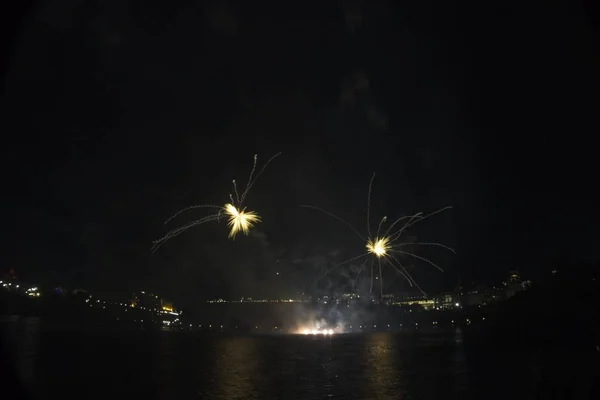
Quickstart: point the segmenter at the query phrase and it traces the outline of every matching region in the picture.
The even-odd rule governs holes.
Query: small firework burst
[[[261,221],[260,216],[252,211],[246,211],[246,209],[238,210],[233,204],[229,203],[223,207],[224,212],[229,216],[228,225],[230,227],[230,231],[229,238],[234,239],[237,233],[241,232],[246,235],[248,235],[251,228],[257,223]]]
[[[160,239],[153,241],[152,252],[156,251],[160,247],[167,241],[177,236],[191,228],[198,225],[213,221],[218,221],[224,213],[228,218],[228,225],[230,229],[228,237],[234,239],[237,234],[241,232],[247,236],[251,230],[257,223],[262,222],[260,217],[255,211],[247,211],[243,204],[250,190],[260,176],[273,159],[282,153],[277,153],[269,159],[256,176],[255,174],[258,156],[254,155],[254,163],[245,189],[241,196],[238,193],[236,181],[232,181],[234,195],[229,194],[230,202],[223,206],[213,205],[194,205],[181,209],[164,222],[166,224],[181,214],[194,209],[207,208],[215,210],[215,213],[209,215],[199,219],[194,220],[178,228],[173,229]]]
[[[402,234],[411,226],[445,210],[452,209],[451,205],[426,215],[421,212],[411,215],[398,218],[391,224],[383,234],[380,233],[382,228],[387,221],[387,217],[383,217],[379,222],[375,236],[371,232],[370,213],[371,192],[375,174],[373,174],[369,185],[367,201],[367,236],[365,237],[348,222],[334,214],[315,206],[304,205],[300,207],[310,208],[324,213],[334,218],[348,226],[361,240],[366,245],[366,252],[337,264],[328,269],[319,279],[321,279],[335,268],[360,259],[366,258],[357,273],[356,282],[369,260],[367,256],[373,255],[370,266],[371,272],[371,293],[373,289],[374,270],[376,261],[379,272],[380,290],[380,296],[383,296],[383,267],[386,263],[390,265],[412,285],[416,287],[425,294],[402,263],[398,259],[397,254],[411,257],[427,263],[442,271],[440,267],[429,259],[402,248],[408,245],[437,246],[455,253],[453,249],[440,243],[428,242],[404,242]],[[401,228],[394,229],[399,223]]]

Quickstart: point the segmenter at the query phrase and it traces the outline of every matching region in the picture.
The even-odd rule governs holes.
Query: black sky
[[[366,190],[372,173],[377,173],[373,191],[373,217],[396,216],[453,205],[454,210],[430,220],[412,233],[421,240],[439,241],[457,248],[457,257],[425,249],[420,254],[430,257],[447,269],[443,275],[427,265],[415,265],[419,281],[427,291],[453,287],[459,279],[496,279],[515,267],[532,277],[559,259],[598,259],[597,202],[595,172],[599,59],[590,11],[575,5],[533,7],[521,1],[459,6],[445,2],[330,2],[328,6],[309,3],[241,2],[71,1],[39,2],[11,22],[15,39],[6,48],[3,163],[6,236],[2,260],[5,269],[12,265],[27,280],[118,292],[148,287],[184,302],[215,296],[274,296],[306,288],[323,264],[354,255],[363,246],[342,226],[298,205],[308,203],[331,210],[365,231]],[[168,230],[162,222],[177,209],[190,204],[225,202],[233,177],[245,182],[256,152],[260,163],[278,151],[282,152],[249,194],[248,205],[264,217],[253,237],[227,241],[224,223],[197,228],[168,243],[156,254],[150,254],[150,243]]]

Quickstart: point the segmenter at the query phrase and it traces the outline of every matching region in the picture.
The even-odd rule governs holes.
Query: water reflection
[[[333,353],[331,346],[331,339],[325,337],[325,341],[323,341],[325,350],[322,356],[322,375],[323,373],[322,386],[320,392],[328,397],[333,397],[338,388],[336,384],[336,381],[340,373],[339,371],[340,363]]]
[[[367,374],[369,379],[371,391],[368,398],[377,399],[400,399],[404,397],[405,392],[403,382],[405,378],[400,365],[400,358],[397,353],[398,347],[394,342],[394,335],[385,334],[374,334],[369,336],[367,342]]]
[[[278,339],[276,349],[277,357],[271,364],[277,366],[277,391],[281,399],[309,399],[324,398],[335,399],[348,388],[341,379],[344,375],[345,357],[342,351],[343,344],[336,338],[320,335],[314,337],[310,336],[297,336]],[[346,399],[351,397],[346,396],[341,398]]]
[[[155,394],[158,398],[165,399],[170,398],[173,394],[173,388],[178,387],[174,383],[174,378],[176,375],[173,364],[175,356],[174,341],[173,335],[169,334],[161,334],[156,338],[156,342],[153,347],[154,351],[152,355],[152,367],[151,372],[153,376],[153,383]]]
[[[7,341],[12,352],[11,357],[15,364],[17,375],[20,382],[28,391],[34,391],[36,372],[36,361],[40,340],[40,318],[25,318],[12,316],[7,320]]]
[[[463,342],[463,334],[461,329],[457,329],[454,334],[454,343],[455,343],[451,366],[448,368],[453,371],[454,389],[457,393],[467,392],[470,383],[466,360],[465,350]]]
[[[128,393],[135,398],[230,400],[243,399],[283,399],[288,400],[333,399],[434,399],[533,398],[520,389],[525,381],[519,377],[527,367],[527,362],[517,354],[491,356],[494,350],[483,346],[469,347],[468,339],[463,342],[460,332],[435,335],[396,335],[392,334],[346,335],[312,338],[293,336],[216,337],[208,335],[187,335],[183,333],[160,335],[137,332],[110,334],[91,332],[52,332],[42,329],[38,319],[1,320],[8,335],[10,355],[22,382],[33,387],[45,398],[64,397],[98,399],[116,398]],[[550,368],[557,370],[551,375],[546,374],[541,384],[547,386],[565,373],[565,364],[571,369],[577,360],[573,357],[554,360]],[[558,389],[566,391],[570,380]],[[556,391],[554,385],[549,390]]]
[[[260,386],[267,383],[262,381],[268,376],[268,371],[261,371],[262,367],[260,362],[261,358],[258,353],[257,348],[258,342],[250,338],[246,338],[237,337],[223,340],[216,343],[216,358],[214,366],[214,370],[215,384],[213,396],[210,398],[231,400],[240,399],[259,399]]]

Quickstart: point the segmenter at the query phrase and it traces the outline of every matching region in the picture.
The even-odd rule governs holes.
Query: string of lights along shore
[[[380,281],[380,297],[384,297],[383,284],[383,272],[385,264],[392,266],[396,271],[407,280],[411,287],[415,287],[425,294],[399,258],[404,256],[416,259],[431,265],[443,272],[442,268],[429,259],[410,251],[410,246],[435,246],[443,248],[456,254],[455,250],[443,244],[435,242],[424,242],[406,241],[404,233],[413,225],[439,213],[452,208],[448,206],[427,214],[420,212],[398,218],[383,231],[384,226],[387,221],[387,216],[383,216],[379,222],[376,231],[371,230],[371,196],[375,173],[373,173],[368,187],[366,217],[367,229],[366,236],[362,234],[348,222],[335,214],[318,207],[310,205],[301,206],[319,211],[335,219],[349,227],[352,231],[362,242],[367,250],[361,254],[336,264],[325,271],[323,275],[319,277],[317,281],[323,278],[334,269],[358,260],[364,259],[355,279],[353,286],[355,287],[364,268],[370,260],[370,293],[373,292],[374,273],[377,267],[379,276],[375,279]]]
[[[178,228],[173,229],[160,239],[153,241],[152,251],[155,252],[167,241],[181,234],[191,228],[212,221],[218,221],[224,214],[228,219],[228,225],[230,229],[229,238],[234,240],[237,234],[241,232],[245,235],[249,234],[251,228],[261,221],[261,217],[254,211],[246,210],[245,201],[251,189],[270,163],[282,153],[277,153],[270,158],[260,170],[259,172],[255,174],[257,166],[258,155],[254,154],[254,163],[247,182],[246,187],[240,196],[235,178],[232,182],[233,186],[233,193],[229,194],[230,202],[223,206],[202,204],[189,206],[178,211],[165,221],[165,225],[170,222],[181,214],[185,212],[197,209],[212,209],[217,212],[192,221]]]

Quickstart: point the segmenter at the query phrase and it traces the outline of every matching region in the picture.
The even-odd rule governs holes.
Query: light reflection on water
[[[369,377],[372,396],[371,398],[375,399],[398,398],[403,398],[405,389],[402,384],[405,378],[401,368],[402,358],[397,353],[399,347],[394,345],[392,334],[378,333],[368,336],[367,342],[367,376]]]
[[[226,336],[161,332],[153,333],[135,332],[112,334],[43,331],[41,320],[22,318],[2,321],[2,329],[10,343],[11,355],[20,380],[38,398],[71,398],[102,399],[120,397],[126,392],[130,398],[231,400],[242,399],[423,399],[531,399],[532,391],[523,391],[524,383],[532,387],[527,364],[513,356],[500,359],[488,357],[485,349],[478,349],[467,356],[461,334],[411,335],[384,333],[323,336],[284,335],[278,336]]]
[[[207,398],[211,397],[235,400],[242,399],[258,399],[259,388],[264,385],[268,385],[265,374],[261,372],[262,367],[261,358],[257,350],[258,344],[250,338],[242,337],[237,337],[233,338],[229,337],[217,342],[215,345],[216,358],[214,362],[214,370],[212,391],[204,391],[201,397]],[[230,379],[234,375],[236,379]]]

